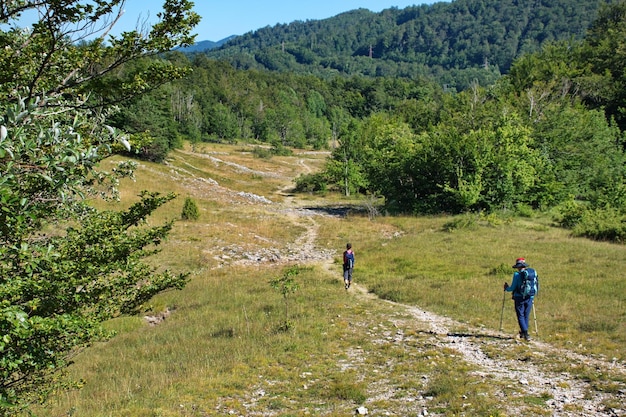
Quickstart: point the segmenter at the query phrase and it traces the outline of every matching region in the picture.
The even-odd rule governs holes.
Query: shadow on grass
[[[416,331],[418,333],[430,335],[439,335],[449,337],[475,338],[480,339],[508,340],[516,339],[516,336],[504,335],[499,335],[487,333],[456,332],[438,333],[434,331],[430,330]]]
[[[455,337],[478,338],[492,339],[503,340],[510,340],[516,338],[512,336],[503,336],[490,334],[470,333],[448,332],[446,336],[451,337]]]
[[[320,213],[331,216],[338,217],[345,217],[349,214],[366,213],[366,210],[362,207],[354,205],[343,205],[341,206],[311,206],[303,207],[304,209]]]

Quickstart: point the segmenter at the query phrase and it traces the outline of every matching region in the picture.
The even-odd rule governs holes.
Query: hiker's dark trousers
[[[533,301],[533,297],[523,300],[515,300],[515,309],[517,317],[518,322],[521,332],[526,333],[528,332],[530,313],[532,309]]]

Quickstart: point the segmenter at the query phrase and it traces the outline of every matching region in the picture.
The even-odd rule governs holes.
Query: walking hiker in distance
[[[343,253],[343,276],[345,288],[346,290],[350,287],[352,279],[355,258],[351,243],[347,243],[346,249]]]
[[[524,258],[518,258],[513,266],[518,271],[513,274],[513,280],[510,286],[505,281],[504,286],[504,291],[512,292],[512,297],[514,301],[515,309],[516,314],[520,330],[519,336],[526,340],[530,340],[528,333],[529,319],[533,304],[534,298],[538,291],[538,277],[536,271],[528,266]]]

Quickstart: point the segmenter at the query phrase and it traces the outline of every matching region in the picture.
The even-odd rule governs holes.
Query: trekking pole
[[[535,304],[533,301],[533,314],[534,318],[535,330],[536,335],[538,335],[537,319],[536,316]]]
[[[501,314],[500,322],[500,326],[499,330],[501,333],[503,326],[503,315],[505,306],[506,296],[506,291],[503,291],[503,298]]]

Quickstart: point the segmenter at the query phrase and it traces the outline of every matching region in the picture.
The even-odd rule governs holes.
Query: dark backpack
[[[532,297],[536,295],[538,291],[538,278],[537,274],[535,270],[531,268],[526,268],[522,273],[522,280],[519,291],[523,298],[526,299]]]
[[[354,253],[345,251],[347,252],[344,253],[344,269],[350,269],[354,267]]]

